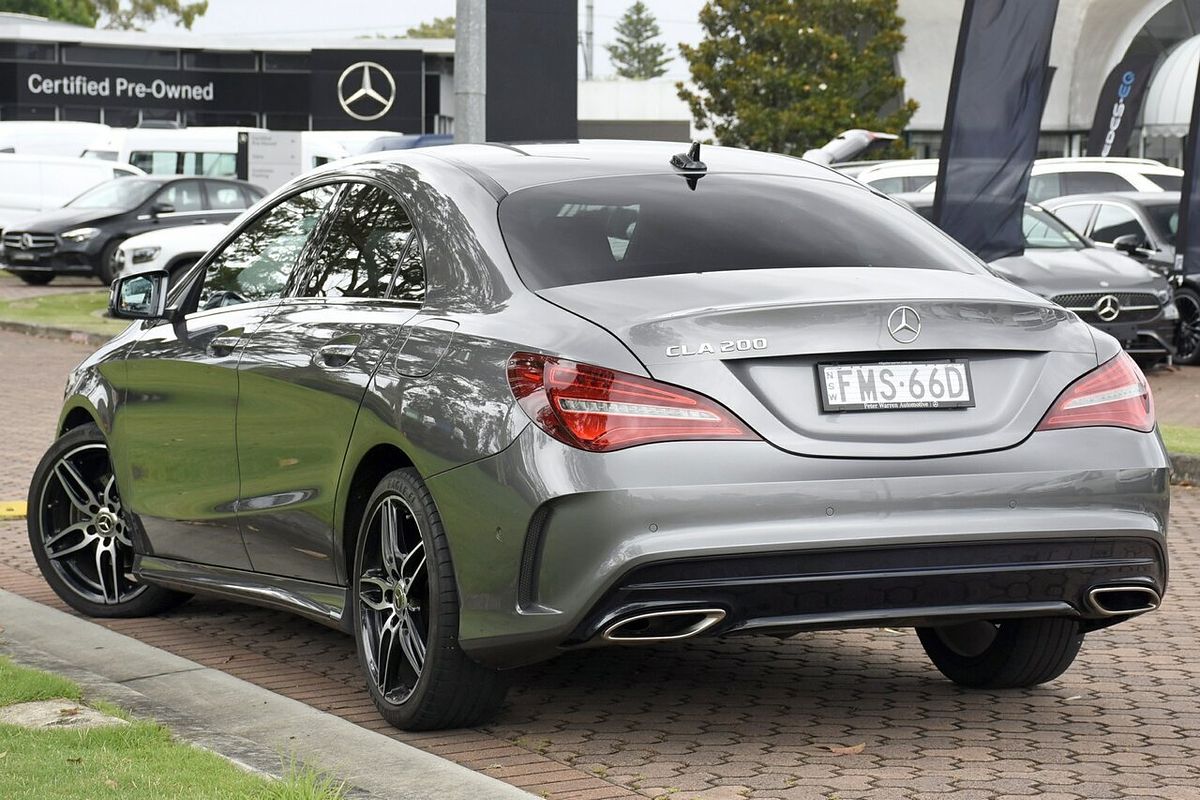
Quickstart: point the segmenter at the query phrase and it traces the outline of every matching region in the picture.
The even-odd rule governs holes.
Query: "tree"
[[[609,44],[605,47],[620,77],[637,80],[642,80],[659,77],[666,72],[665,65],[671,61],[670,57],[664,55],[666,45],[654,41],[662,33],[654,16],[641,0],[637,1],[628,8],[615,27],[617,39],[615,44]]]
[[[455,16],[449,16],[442,18],[435,18],[431,21],[423,22],[416,26],[408,29],[406,33],[406,38],[454,38],[456,33]]]
[[[705,37],[697,46],[681,45],[696,91],[677,83],[679,96],[689,104],[698,129],[711,129],[721,144],[794,154],[820,146],[845,129],[860,128],[900,133],[917,108],[915,100],[902,101],[904,80],[895,74],[894,62],[905,41],[896,0],[758,0],[751,4],[738,0],[709,0],[699,14]],[[899,140],[886,151],[890,157],[908,154]]]
[[[94,27],[102,21],[106,28],[129,30],[139,29],[140,25],[153,22],[161,16],[175,19],[175,24],[190,29],[195,20],[207,11],[208,0],[187,3],[180,0],[0,0],[0,11],[10,11],[41,16],[56,20]]]
[[[90,27],[94,27],[98,20],[99,15],[94,3],[90,0],[0,0],[0,11],[28,14]]]

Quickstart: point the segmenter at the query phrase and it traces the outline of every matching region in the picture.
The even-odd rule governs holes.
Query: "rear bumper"
[[[799,457],[760,442],[696,442],[650,445],[602,455],[574,451],[530,426],[507,451],[428,479],[448,531],[462,602],[460,642],[475,658],[497,666],[515,666],[548,658],[566,647],[594,644],[608,623],[653,605],[720,608],[727,615],[704,635],[879,625],[911,625],[980,617],[1067,615],[1106,624],[1085,602],[1092,585],[1128,582],[1165,590],[1167,571],[1168,460],[1157,435],[1102,428],[1043,432],[1005,451],[943,458],[854,460]]]
[[[1142,586],[1161,596],[1166,586],[1166,554],[1153,539],[1102,537],[855,548],[745,557],[699,558],[655,563],[628,571],[563,644],[586,645],[604,640],[602,634],[620,621],[655,610],[715,608],[725,613],[720,622],[702,632],[707,635],[853,628],[857,627],[934,625],[969,619],[1044,616],[1080,617],[1087,629],[1102,627],[1118,619],[1091,602],[1088,592],[1097,587]]]

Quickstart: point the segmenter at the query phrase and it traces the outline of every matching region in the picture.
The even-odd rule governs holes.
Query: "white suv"
[[[1027,200],[1033,204],[1058,196],[1121,191],[1179,191],[1182,185],[1183,171],[1148,159],[1085,157],[1037,159],[1032,167]],[[885,162],[864,169],[853,176],[859,181],[888,194],[910,191],[934,192],[938,166],[937,158]]]

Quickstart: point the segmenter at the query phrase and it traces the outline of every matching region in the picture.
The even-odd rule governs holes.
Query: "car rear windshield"
[[[574,284],[650,276],[718,271],[800,267],[912,267],[984,274],[981,263],[941,232],[904,207],[858,186],[820,179],[768,175],[708,174],[695,179],[669,173],[572,180],[518,190],[501,201],[498,219],[509,251],[523,280],[534,290]]]

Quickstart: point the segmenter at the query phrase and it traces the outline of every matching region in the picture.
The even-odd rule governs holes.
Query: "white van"
[[[132,165],[150,174],[176,174],[235,177],[239,133],[245,131],[265,131],[261,128],[229,127],[194,127],[181,129],[140,128],[112,130],[110,135],[92,143],[83,152],[83,157]],[[302,159],[306,170],[348,156],[343,146],[324,137],[308,137],[302,132]]]
[[[91,143],[108,135],[111,129],[107,126],[97,123],[66,121],[2,121],[0,125],[0,154],[7,153],[78,158]]]
[[[58,208],[88,189],[117,177],[143,174],[141,170],[127,165],[104,163],[87,159],[0,153],[0,231],[47,210]]]

